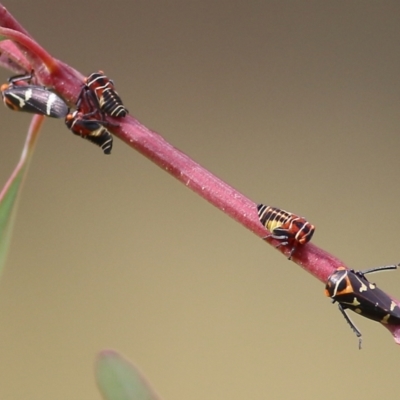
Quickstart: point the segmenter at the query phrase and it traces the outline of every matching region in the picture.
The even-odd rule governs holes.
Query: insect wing
[[[370,282],[361,274],[352,272],[348,275],[353,288],[355,296],[361,305],[355,307],[351,306],[349,308],[362,315],[370,319],[383,323],[400,323],[400,309],[396,304],[385,292],[378,288],[375,284]]]
[[[340,268],[329,277],[326,287],[326,295],[341,304],[343,309],[349,309],[369,319],[383,323],[395,324],[400,322],[400,309],[386,293],[380,289],[373,283],[369,282],[362,273]]]
[[[62,99],[54,93],[40,86],[24,86],[12,85],[14,86],[6,85],[2,85],[2,92],[3,100],[6,106],[15,111],[21,111],[43,115],[55,118],[61,118],[66,116],[69,111],[68,107]]]

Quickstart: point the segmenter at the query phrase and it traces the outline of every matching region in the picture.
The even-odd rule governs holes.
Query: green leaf
[[[95,368],[95,373],[98,386],[105,400],[161,400],[144,377],[133,364],[113,350],[105,350],[99,354]]]
[[[14,206],[16,203],[18,192],[22,179],[21,173],[19,174],[11,181],[9,186],[0,200],[0,274],[3,269],[7,253],[9,246],[12,229],[15,215],[15,210]]]
[[[36,142],[44,117],[35,115],[32,120],[24,146],[21,157],[19,162],[0,194],[0,275],[3,270],[10,242],[13,224],[16,212],[16,206],[21,187],[28,167],[33,154]]]

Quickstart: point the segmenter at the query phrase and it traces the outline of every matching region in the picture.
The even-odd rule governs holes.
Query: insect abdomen
[[[277,228],[281,227],[286,224],[289,219],[291,218],[291,214],[285,211],[278,208],[264,205],[260,204],[258,207],[258,213],[260,221],[269,231],[273,232]]]
[[[102,112],[114,117],[125,117],[128,112],[123,104],[121,99],[118,94],[115,90],[113,83],[102,71],[98,71],[100,72],[92,73],[86,80],[86,85],[87,89],[91,91],[95,97],[98,104]]]

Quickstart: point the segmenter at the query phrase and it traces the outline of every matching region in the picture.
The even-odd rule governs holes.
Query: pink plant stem
[[[158,165],[199,195],[257,235],[262,238],[266,236],[268,232],[259,221],[256,208],[257,204],[232,187],[218,178],[210,172],[164,140],[161,136],[145,127],[132,117],[127,116],[114,133],[122,140]],[[341,261],[311,243],[304,246],[299,246],[295,252],[292,259],[323,282],[327,280],[328,276],[340,265],[345,265]],[[289,248],[283,246],[278,249],[288,256]],[[265,240],[274,245],[279,244],[276,240],[269,238]]]
[[[55,59],[40,46],[32,39],[24,34],[9,28],[0,27],[0,35],[4,36],[12,40],[25,48],[30,49],[35,49],[35,54],[37,58],[41,61],[40,64],[45,64],[50,71],[51,71],[57,68],[57,63]]]
[[[0,26],[0,35],[10,40],[19,45],[25,58],[21,66],[26,70],[29,64],[29,71],[34,70],[35,79],[40,83],[48,87],[53,88],[62,95],[70,104],[74,104],[79,93],[83,82],[83,75],[67,65],[54,58],[37,43],[31,38],[23,33],[7,28]],[[18,49],[15,53],[13,47],[7,46],[2,46],[0,41],[0,51],[9,52],[8,56],[15,61],[21,58],[21,53]]]
[[[32,154],[29,154],[29,149],[34,146],[39,134],[40,129],[44,121],[44,117],[40,115],[34,115],[31,122],[23,151],[20,159],[16,167],[8,180],[3,188],[0,192],[0,199],[3,199],[18,176],[23,168],[26,169],[29,161],[28,158]]]
[[[205,199],[212,204],[263,239],[269,233],[259,221],[255,203],[196,163],[186,155],[166,142],[161,136],[145,127],[132,117],[128,116],[122,120],[111,119],[120,126],[109,128],[113,133],[126,143],[140,152]],[[44,85],[52,87],[73,105],[75,101],[82,85],[82,75],[68,66],[51,57],[40,45],[36,43],[9,13],[0,4],[0,34],[17,43],[26,49],[26,56],[30,61],[35,69],[35,74]],[[341,261],[310,243],[304,246],[298,246],[293,256],[292,260],[300,265],[319,279],[325,282],[330,274],[339,266],[344,265]],[[275,246],[280,242],[268,237],[267,242]],[[278,250],[288,255],[289,249],[282,245]]]
[[[27,36],[31,36],[29,34],[19,23],[7,10],[0,2],[0,26],[14,30],[22,33]]]

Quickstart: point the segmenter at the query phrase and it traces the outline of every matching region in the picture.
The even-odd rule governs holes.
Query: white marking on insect
[[[368,290],[367,286],[365,284],[362,280],[357,277],[356,278],[360,283],[361,284],[359,290],[360,294],[361,293]]]
[[[361,303],[356,299],[358,298],[354,297],[352,302],[341,301],[340,303],[343,304],[347,304],[355,307],[361,305]],[[356,311],[359,309],[355,309],[355,312],[359,312],[360,311]]]
[[[31,88],[30,88],[26,90],[25,95],[25,99],[27,103],[32,97],[33,92]]]
[[[348,271],[346,271],[341,278],[337,281],[335,286],[334,289],[333,293],[331,297],[333,298],[336,297],[338,289],[342,281],[347,277],[348,273]]]
[[[22,109],[24,108],[26,103],[25,101],[26,100],[21,97],[11,92],[10,94],[9,92],[10,97],[12,97],[16,99],[19,103],[19,108]],[[26,99],[26,95],[25,93],[25,97]]]
[[[51,93],[48,98],[48,100],[46,104],[46,115],[50,115],[51,113],[52,105],[56,102],[57,98],[57,96],[53,93]]]

